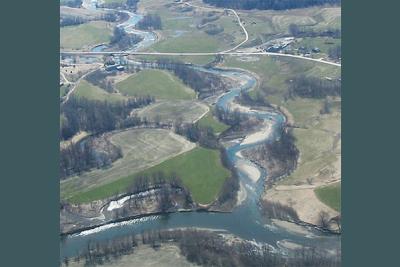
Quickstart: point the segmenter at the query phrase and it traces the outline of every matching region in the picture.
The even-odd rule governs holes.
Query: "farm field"
[[[195,121],[199,118],[209,110],[208,106],[198,101],[190,100],[175,100],[173,101],[160,101],[153,104],[145,107],[137,111],[136,115],[142,118],[146,118],[148,121],[155,122],[157,121],[165,123],[173,123],[179,121],[190,123]]]
[[[84,98],[89,100],[108,101],[112,102],[117,101],[122,101],[127,99],[123,96],[118,94],[110,93],[107,92],[99,87],[94,85],[87,81],[83,79],[79,83],[73,93],[73,95],[79,98]]]
[[[100,15],[102,15],[107,13],[101,10],[91,10],[80,8],[74,8],[66,6],[60,6],[60,17],[78,17],[87,20],[99,20]]]
[[[204,33],[201,32],[197,33],[188,33],[182,36],[172,39],[168,39],[160,42],[152,46],[150,49],[159,52],[218,52],[220,47],[220,43],[214,38]]]
[[[216,34],[207,34],[204,30],[208,27],[203,27],[202,19],[206,18],[210,14],[210,10],[198,8],[194,8],[191,10],[182,11],[182,5],[176,5],[163,1],[144,1],[144,3],[139,2],[139,10],[151,8],[152,11],[160,16],[163,24],[163,29],[157,31],[161,37],[160,41],[148,49],[149,51],[166,52],[215,52],[224,50],[233,47],[244,39],[244,35],[239,26],[236,17],[232,14],[227,15],[220,11],[217,14],[214,20],[208,23],[224,28],[224,30]],[[196,59],[195,57],[190,59]]]
[[[144,70],[132,75],[116,84],[117,90],[126,95],[133,96],[144,96],[149,95],[154,97],[157,99],[195,99],[195,92],[191,89],[187,87],[175,76],[171,73],[161,70]]]
[[[91,21],[86,23],[75,26],[68,26],[60,28],[60,49],[72,49],[74,50],[83,49],[99,44],[103,43],[107,43],[110,41],[112,34],[112,27],[110,23],[103,21]]]
[[[78,176],[71,177],[61,182],[61,197],[64,199],[70,199],[74,201],[85,201],[85,191],[92,189],[130,175],[160,163],[183,152],[193,149],[196,145],[175,134],[168,130],[158,129],[133,129],[113,134],[110,138],[110,142],[122,148],[123,157],[114,162],[111,167],[104,169],[96,169]]]
[[[194,200],[199,203],[207,204],[215,200],[222,187],[224,182],[230,175],[229,171],[223,167],[220,161],[220,151],[198,147],[197,148],[165,161],[155,166],[140,172],[117,180],[112,182],[75,195],[71,200],[74,202],[87,202],[108,197],[114,195],[119,192],[123,192],[134,180],[137,176],[149,175],[161,172],[167,175],[175,174],[181,179],[183,183],[190,191]]]
[[[295,171],[285,179],[283,183],[287,184],[298,183],[306,183],[307,179],[311,179],[315,182],[339,179],[341,176],[340,160],[341,156],[340,137],[341,127],[341,115],[338,109],[333,109],[331,114],[320,115],[319,112],[323,105],[322,100],[308,100],[300,99],[295,102],[289,102],[287,108],[293,114],[295,122],[297,121],[306,129],[294,129],[294,135],[297,139],[295,143],[300,152],[300,161]]]
[[[341,185],[342,184],[339,183],[335,184],[322,187],[315,189],[315,192],[318,198],[324,203],[330,207],[337,211],[340,211],[341,207]]]

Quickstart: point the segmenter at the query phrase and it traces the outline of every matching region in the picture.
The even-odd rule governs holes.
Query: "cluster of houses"
[[[318,53],[322,51],[317,47],[311,48],[307,48],[303,46],[301,46],[296,49],[295,49],[290,45],[297,41],[296,40],[295,37],[283,37],[285,38],[280,38],[272,40],[261,45],[261,46],[257,48],[262,51],[268,52],[281,53],[286,53],[293,54],[298,53],[303,55],[307,57],[311,57],[311,53]]]
[[[286,38],[281,38],[272,40],[264,44],[260,47],[261,49],[267,52],[278,52],[284,49],[289,46],[289,45],[295,41],[295,38],[293,37],[284,37]]]
[[[121,57],[107,56],[105,60],[104,65],[106,71],[124,71],[125,69],[125,60]]]

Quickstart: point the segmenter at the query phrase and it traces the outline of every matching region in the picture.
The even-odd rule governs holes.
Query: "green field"
[[[210,203],[215,200],[222,187],[224,182],[230,175],[229,171],[223,167],[220,161],[220,154],[218,150],[214,150],[199,147],[175,157],[139,173],[122,178],[116,181],[93,189],[88,191],[79,193],[68,200],[76,203],[85,202],[106,198],[122,192],[139,176],[162,172],[166,174],[171,174],[175,173],[182,180],[184,185],[189,189],[193,197],[194,201],[205,204]]]
[[[96,86],[92,84],[85,80],[81,80],[77,86],[77,87],[73,93],[76,97],[80,98],[84,98],[90,100],[106,101],[105,100],[112,102],[126,100],[126,97],[117,94],[109,93],[99,87]]]
[[[60,30],[60,49],[81,49],[92,46],[102,43],[107,43],[110,41],[112,34],[112,28],[107,22],[103,21],[92,21],[81,25],[62,27]]]
[[[101,186],[117,180],[124,177],[134,174],[161,163],[179,154],[194,148],[195,144],[188,141],[181,136],[175,134],[168,130],[160,129],[133,129],[124,131],[111,135],[110,140],[111,142],[122,149],[123,157],[112,163],[112,167],[101,169],[94,169],[77,176],[71,177],[61,182],[61,198],[68,199],[81,192]]]
[[[315,189],[315,192],[318,198],[324,203],[330,207],[337,211],[340,211],[341,207],[341,183],[331,185],[322,187]]]
[[[126,79],[116,84],[116,88],[122,93],[131,96],[144,96],[148,95],[153,96],[157,99],[194,99],[196,95],[194,91],[183,84],[177,77],[170,73],[166,71],[158,70],[144,70],[132,75]]]
[[[208,111],[208,106],[204,104],[199,101],[191,100],[163,100],[158,102],[140,109],[136,113],[139,117],[144,118],[151,122],[159,121],[162,122],[174,123],[179,121],[186,123],[191,123],[198,119],[200,116]]]
[[[211,112],[209,112],[204,116],[197,122],[199,126],[204,127],[210,127],[213,129],[214,133],[220,133],[224,131],[229,128],[229,126],[225,124],[220,122],[215,118],[214,117]]]
[[[189,33],[179,37],[175,38],[170,38],[159,42],[152,46],[152,50],[159,52],[218,52],[219,50],[220,44],[217,39],[206,34],[202,32],[196,32],[194,33]]]

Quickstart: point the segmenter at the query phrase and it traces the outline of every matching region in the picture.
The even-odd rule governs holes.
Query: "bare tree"
[[[318,225],[323,228],[328,228],[329,226],[330,218],[329,214],[325,211],[321,211],[319,214],[319,216]]]

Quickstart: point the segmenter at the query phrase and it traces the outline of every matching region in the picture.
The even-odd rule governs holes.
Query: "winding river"
[[[198,212],[180,212],[162,216],[149,216],[133,220],[111,224],[68,236],[62,241],[60,254],[61,258],[68,256],[75,256],[78,251],[87,248],[87,241],[105,240],[134,233],[141,233],[142,231],[191,227],[214,229],[225,231],[245,239],[269,244],[278,250],[277,241],[288,240],[306,246],[317,246],[321,248],[334,250],[340,246],[340,236],[325,234],[309,228],[309,235],[298,234],[270,225],[265,225],[258,208],[257,203],[263,191],[266,172],[241,156],[239,152],[244,149],[253,147],[278,137],[279,129],[285,122],[285,118],[280,112],[251,110],[245,112],[250,116],[254,116],[265,121],[271,128],[270,133],[265,132],[265,136],[252,142],[244,143],[238,140],[227,145],[228,158],[236,167],[238,162],[257,168],[261,174],[260,178],[256,182],[248,177],[244,171],[238,170],[242,190],[246,190],[246,199],[230,213]],[[229,109],[236,96],[241,92],[250,90],[256,85],[257,81],[249,72],[233,69],[206,68],[199,66],[193,66],[200,71],[211,72],[240,81],[237,85],[218,98],[216,105],[224,109]],[[130,19],[121,25],[125,28],[134,32],[133,26],[140,20],[141,16],[128,11]],[[144,38],[142,42],[131,49],[137,49],[149,46],[157,40],[151,37],[155,34],[147,34],[148,39]]]

